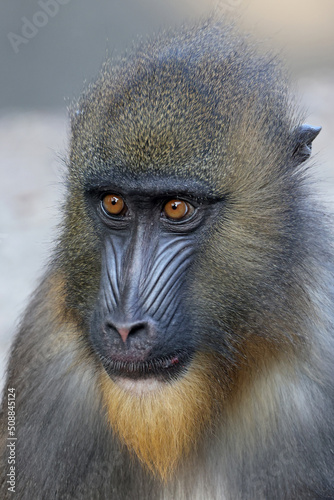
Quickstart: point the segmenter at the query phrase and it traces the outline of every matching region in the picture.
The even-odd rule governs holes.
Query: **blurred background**
[[[218,15],[233,14],[249,30],[261,37],[263,44],[277,48],[292,74],[300,100],[308,111],[308,123],[322,125],[323,129],[313,146],[319,162],[317,191],[333,209],[334,186],[334,0],[279,0],[132,0],[1,0],[0,11],[0,214],[0,387],[10,342],[28,299],[43,272],[56,232],[58,207],[62,197],[63,158],[67,152],[68,128],[65,106],[80,93],[85,83],[94,78],[107,54],[119,54],[140,36],[151,34],[163,27],[175,26],[183,22],[202,17],[216,11]]]

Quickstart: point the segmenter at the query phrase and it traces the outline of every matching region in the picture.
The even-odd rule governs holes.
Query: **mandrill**
[[[334,341],[333,252],[324,214],[313,198],[307,161],[320,128],[304,124],[287,89],[287,79],[274,56],[261,52],[254,41],[223,22],[210,20],[156,37],[139,45],[125,60],[105,65],[97,79],[72,108],[66,197],[59,239],[46,274],[27,310],[12,349],[2,409],[0,498],[12,499],[11,480],[19,500],[317,500],[334,499]],[[16,445],[14,464],[11,449]]]

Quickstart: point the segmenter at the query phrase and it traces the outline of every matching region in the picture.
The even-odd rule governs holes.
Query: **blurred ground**
[[[67,120],[64,114],[54,112],[50,113],[25,112],[0,115],[0,163],[1,167],[0,208],[1,217],[0,236],[0,382],[4,367],[4,360],[12,337],[18,323],[17,319],[27,303],[27,298],[35,287],[46,263],[56,236],[56,229],[59,206],[62,195],[62,178],[64,167],[60,154],[65,156],[67,145]],[[316,78],[304,76],[299,85],[303,101],[309,110],[308,122],[315,125],[322,124],[323,130],[314,143],[314,152],[319,163],[316,174],[319,179],[318,188],[324,198],[333,206],[334,194],[334,95],[334,73],[326,75],[320,75]]]

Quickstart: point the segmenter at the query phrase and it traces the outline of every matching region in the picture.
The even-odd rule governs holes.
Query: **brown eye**
[[[187,202],[182,200],[174,199],[167,202],[164,206],[164,213],[167,218],[174,220],[180,220],[187,216],[189,216],[194,212],[194,207]]]
[[[108,215],[113,215],[115,216],[120,215],[124,215],[126,212],[127,207],[126,206],[124,201],[120,196],[112,194],[108,194],[103,197],[102,202],[103,207],[105,211]]]

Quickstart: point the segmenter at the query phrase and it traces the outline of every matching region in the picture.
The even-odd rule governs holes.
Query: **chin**
[[[139,396],[142,396],[147,394],[158,393],[164,390],[171,382],[164,381],[155,377],[146,377],[134,379],[133,378],[123,377],[118,376],[113,378],[114,383],[121,389],[128,393]]]

